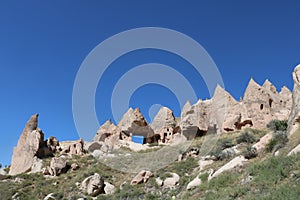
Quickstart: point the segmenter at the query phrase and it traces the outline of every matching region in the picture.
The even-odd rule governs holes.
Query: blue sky
[[[268,78],[279,89],[284,85],[291,89],[293,85],[291,73],[295,65],[300,63],[300,41],[299,37],[300,29],[300,3],[296,1],[288,1],[284,3],[277,3],[273,1],[170,1],[127,1],[0,1],[0,89],[1,93],[0,104],[1,131],[0,150],[0,163],[5,165],[10,163],[13,148],[16,144],[26,122],[33,113],[40,113],[39,125],[48,137],[54,135],[60,140],[73,140],[79,138],[74,123],[72,113],[72,90],[77,71],[88,53],[102,41],[120,32],[134,28],[145,27],[162,27],[172,29],[186,34],[201,44],[213,59],[222,75],[226,89],[237,99],[242,96],[249,80],[252,76],[260,85]],[[167,64],[177,69],[181,67],[188,67],[188,63],[171,54],[155,50],[141,50],[121,57],[110,66],[98,86],[96,97],[96,103],[97,115],[100,123],[112,117],[109,109],[109,97],[114,85],[119,77],[133,66],[144,63],[155,62]],[[176,116],[181,112],[174,95],[168,90],[157,85],[145,85],[137,90],[130,99],[131,106],[135,107],[140,106],[148,119],[148,108],[155,103],[159,103],[174,109]],[[186,75],[193,85],[199,98],[207,98],[209,95],[202,79],[194,75],[192,71],[187,71]]]

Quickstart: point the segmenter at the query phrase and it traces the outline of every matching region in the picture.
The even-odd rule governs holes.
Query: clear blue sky
[[[113,35],[129,29],[149,26],[170,28],[183,33],[193,38],[205,48],[217,65],[222,75],[227,90],[237,99],[242,96],[251,76],[261,85],[267,77],[279,89],[284,85],[291,89],[293,85],[291,75],[294,66],[300,62],[300,41],[299,37],[300,29],[300,3],[296,1],[287,1],[283,4],[272,1],[201,1],[58,1],[13,1],[9,0],[0,2],[0,89],[1,93],[0,104],[1,131],[0,150],[0,162],[4,165],[10,163],[13,148],[16,144],[26,122],[33,113],[40,113],[39,125],[48,137],[54,135],[60,140],[71,140],[79,138],[74,125],[72,111],[72,90],[77,71],[88,53],[101,42]],[[96,94],[97,110],[105,110],[109,105],[109,101],[102,96],[109,96],[115,82],[124,72],[119,66],[133,66],[154,61],[164,63],[176,67],[186,65],[183,61],[172,55],[164,52],[150,50],[137,52],[121,58],[116,61],[107,72],[106,77],[113,77],[101,80],[98,88],[101,93]],[[146,85],[135,92],[130,101],[133,107],[140,106],[146,111],[152,103],[161,103],[174,109],[176,116],[180,113],[178,105],[169,91],[156,85]],[[198,83],[192,85],[197,89],[199,98],[209,97],[200,78]],[[110,109],[105,112],[97,113],[100,123],[111,117]]]

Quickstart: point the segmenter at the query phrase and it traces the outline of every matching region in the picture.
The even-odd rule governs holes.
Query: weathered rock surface
[[[189,139],[191,139],[196,136],[201,136],[210,133],[220,133],[226,131],[230,131],[239,130],[245,127],[251,127],[260,129],[265,127],[270,121],[276,119],[281,120],[288,119],[291,109],[291,93],[288,88],[284,87],[281,89],[280,93],[277,92],[275,87],[270,81],[266,80],[262,87],[252,79],[251,79],[248,85],[243,98],[238,103],[229,93],[219,86],[216,87],[215,92],[212,98],[204,101],[200,100],[195,105],[190,105],[190,101],[186,103],[182,110],[180,124],[184,135]]]
[[[100,141],[104,142],[113,135],[117,135],[119,137],[121,130],[121,129],[114,124],[109,120],[107,120],[97,131],[97,132],[93,140],[96,141]]]
[[[54,176],[59,176],[61,174],[66,172],[67,170],[67,161],[65,157],[63,156],[59,156],[61,157],[53,157],[50,162],[50,167],[47,167],[47,168],[49,175]]]
[[[151,126],[155,133],[158,133],[162,128],[167,127],[175,127],[176,125],[175,116],[174,118],[173,111],[166,107],[162,107],[154,118],[152,123]]]
[[[151,176],[152,178],[153,174],[153,173],[149,171],[143,170],[137,174],[133,179],[131,182],[131,185],[136,185],[143,182],[144,183],[148,181]]]
[[[104,182],[104,186],[105,184],[104,189],[105,194],[113,194],[115,190],[115,186],[113,185],[108,182]]]
[[[294,154],[298,154],[296,153],[300,152],[300,144],[298,145],[288,153],[288,156],[290,156]]]
[[[82,139],[78,139],[80,140],[69,142],[61,143],[62,147],[62,153],[66,153],[70,155],[83,155],[85,153],[84,146],[84,141]]]
[[[257,143],[255,143],[252,147],[256,148],[257,152],[262,152],[266,147],[266,146],[270,141],[273,137],[273,133],[268,133],[261,138],[260,139]]]
[[[88,194],[90,196],[95,197],[100,194],[103,194],[104,192],[104,187],[105,187],[103,178],[97,173],[96,173],[93,175],[88,177],[81,183],[81,187],[80,187],[83,192]]]
[[[292,97],[292,104],[291,113],[289,117],[288,124],[288,134],[289,136],[293,134],[294,132],[298,130],[300,121],[300,64],[296,66],[293,73],[293,77],[294,85]]]
[[[131,107],[123,116],[119,123],[118,122],[118,127],[121,129],[122,133],[128,136],[129,138],[131,132],[133,136],[134,135],[138,135],[143,136],[146,138],[146,142],[147,142],[147,138],[149,138],[153,137],[154,133],[153,129],[150,126],[141,113],[139,108],[136,108],[134,111]]]
[[[9,174],[11,175],[15,175],[30,171],[31,168],[33,164],[35,155],[37,154],[39,150],[43,145],[44,135],[41,130],[37,128],[38,122],[38,114],[32,115],[27,123],[21,135],[17,145],[14,149],[14,152],[12,158],[11,166]]]
[[[163,187],[166,188],[171,188],[177,185],[180,179],[180,176],[178,174],[174,173],[170,173],[172,177],[170,177],[166,178],[163,182]]]
[[[235,158],[230,161],[226,164],[220,168],[215,172],[208,177],[208,180],[212,180],[211,179],[216,177],[220,175],[221,174],[226,171],[231,170],[237,167],[241,167],[243,166],[245,161],[247,161],[247,158],[246,160],[243,156],[239,156]]]
[[[191,190],[198,187],[202,184],[202,181],[199,177],[199,175],[196,177],[189,183],[188,184],[186,189],[189,190]]]

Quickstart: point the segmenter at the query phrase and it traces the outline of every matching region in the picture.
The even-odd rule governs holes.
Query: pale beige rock
[[[113,194],[115,190],[115,186],[111,184],[108,182],[104,182],[105,188],[104,186],[104,190],[105,194]]]
[[[27,123],[21,135],[17,145],[14,149],[14,152],[12,158],[11,166],[9,174],[11,175],[15,175],[30,171],[34,161],[34,159],[33,159],[38,152],[41,146],[43,145],[44,135],[37,127],[38,121],[38,114],[32,115]]]
[[[290,156],[294,154],[298,154],[296,153],[300,152],[300,144],[298,145],[288,153],[288,156]]]
[[[149,171],[143,170],[137,174],[133,179],[131,182],[131,185],[136,185],[140,183],[144,183],[148,181],[151,176],[152,178],[153,174],[153,173]]]
[[[67,161],[65,157],[63,156],[59,156],[61,157],[53,157],[50,162],[50,166],[48,167],[48,171],[51,176],[59,176],[61,174],[66,172],[67,170]]]
[[[244,165],[244,163],[248,160],[246,159],[242,156],[239,156],[235,158],[230,161],[226,164],[220,168],[215,172],[208,177],[208,180],[212,180],[211,179],[216,177],[223,173],[223,172],[231,170],[237,167],[240,167]]]
[[[175,116],[174,118],[173,111],[166,107],[162,107],[159,111],[154,118],[152,123],[151,126],[155,133],[159,133],[160,130],[165,127],[172,128],[174,128],[176,125]]]
[[[257,152],[262,152],[265,148],[266,146],[270,141],[273,137],[273,133],[271,132],[269,133],[268,133],[261,138],[260,139],[257,143],[255,143],[252,147],[256,148]]]
[[[291,113],[289,117],[288,124],[288,133],[289,137],[295,133],[299,128],[300,116],[300,64],[296,66],[293,73],[293,77],[294,85],[292,97],[292,104]]]
[[[205,166],[208,166],[214,163],[214,160],[208,160],[203,159],[199,160],[198,164],[201,172],[202,171],[207,167]]]
[[[33,162],[30,173],[37,173],[42,171],[43,164],[43,160],[38,158],[38,157],[35,156],[33,159]]]
[[[66,153],[70,155],[83,155],[85,153],[84,146],[84,141],[81,139],[80,139],[76,141],[65,142],[61,142],[62,150],[63,153]]]
[[[148,141],[147,138],[150,138],[154,136],[154,132],[152,128],[149,125],[147,121],[146,121],[139,108],[136,108],[134,111],[131,107],[123,116],[119,123],[118,122],[118,127],[120,128],[122,132],[128,136],[129,136],[131,132],[134,135],[138,135],[143,136],[146,138],[146,142]]]
[[[107,120],[97,131],[96,135],[93,140],[94,141],[103,141],[103,142],[112,135],[116,135],[115,134],[119,136],[121,129],[111,122],[111,120]]]
[[[180,179],[180,176],[178,174],[174,173],[170,173],[172,177],[167,177],[163,182],[163,187],[166,188],[171,188],[177,185]]]
[[[95,197],[99,195],[104,193],[104,187],[105,187],[103,178],[97,173],[96,173],[93,175],[88,177],[81,183],[81,187],[80,187],[83,192],[88,194],[90,196]]]
[[[200,174],[197,176],[189,183],[188,184],[186,189],[189,190],[195,189],[195,188],[199,187],[202,183],[202,181],[199,177]]]

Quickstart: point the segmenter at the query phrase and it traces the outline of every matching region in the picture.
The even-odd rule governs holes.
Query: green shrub
[[[236,140],[238,144],[242,143],[246,143],[250,144],[255,142],[255,137],[250,133],[248,132],[250,131],[245,131],[236,139],[238,140]]]
[[[276,151],[281,148],[285,146],[284,145],[288,142],[288,139],[286,131],[276,131],[273,136],[273,137],[270,141],[266,146],[266,150],[267,152],[271,152]]]
[[[258,153],[257,154],[257,149],[254,147],[250,146],[249,145],[243,153],[243,156],[247,159],[251,159],[257,157]]]
[[[234,144],[232,141],[233,140],[228,139],[224,139],[220,141],[220,146],[222,150],[227,149],[225,148],[229,148],[235,145]]]
[[[270,121],[267,125],[267,129],[268,128],[274,131],[286,131],[288,126],[287,121],[288,120],[274,120]]]

